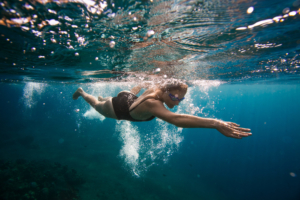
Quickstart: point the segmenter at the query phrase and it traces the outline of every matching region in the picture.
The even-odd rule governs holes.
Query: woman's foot
[[[73,99],[76,100],[80,97],[83,91],[83,90],[81,87],[77,89],[73,95]]]

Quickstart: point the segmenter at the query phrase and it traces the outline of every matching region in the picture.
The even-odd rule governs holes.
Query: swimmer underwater
[[[170,108],[179,105],[180,102],[184,100],[184,97],[187,92],[188,85],[180,81],[172,81],[165,84],[155,86],[144,83],[132,88],[131,91],[123,91],[118,94],[117,97],[108,97],[104,98],[99,95],[98,99],[93,96],[86,93],[82,88],[78,88],[73,95],[74,100],[78,99],[80,96],[98,112],[105,117],[119,120],[140,121],[149,121],[157,117],[178,127],[187,128],[213,128],[217,130],[222,134],[228,137],[239,139],[252,135],[251,130],[247,128],[241,128],[236,123],[230,122],[225,122],[221,120],[209,118],[203,118],[191,115],[183,114],[177,114],[170,111],[164,106],[164,104]],[[136,96],[142,88],[147,89],[138,97]]]

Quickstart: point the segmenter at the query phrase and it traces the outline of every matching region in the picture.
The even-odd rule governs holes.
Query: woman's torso
[[[147,107],[146,102],[149,98],[149,100],[159,100],[159,95],[158,97],[159,90],[152,89],[148,89],[140,96],[139,96],[137,100],[130,106],[129,111],[131,116],[135,119],[140,120],[144,120],[148,119],[153,116],[149,110],[148,105]]]

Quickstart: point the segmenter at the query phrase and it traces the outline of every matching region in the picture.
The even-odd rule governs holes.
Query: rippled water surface
[[[0,6],[2,18],[0,22],[1,62],[1,81],[25,80],[71,82],[93,82],[107,78],[126,77],[130,75],[123,72],[135,72],[135,78],[155,73],[162,76],[192,80],[204,79],[229,81],[246,80],[270,80],[274,78],[282,80],[298,80],[299,70],[299,32],[300,21],[299,10],[300,4],[299,0],[275,1],[203,0],[188,1],[184,0],[162,1],[155,0],[143,1],[109,1],[77,0],[23,0],[19,1],[2,1]]]

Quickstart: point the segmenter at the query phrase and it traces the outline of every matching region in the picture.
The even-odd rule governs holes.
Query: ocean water
[[[111,199],[161,200],[165,199],[242,200],[300,200],[300,137],[299,133],[300,67],[299,53],[300,49],[300,0],[277,1],[199,0],[148,1],[40,0],[21,0],[17,1],[1,1],[0,38],[0,101],[1,105],[0,152],[0,199],[10,200],[19,199],[38,199],[53,200],[80,199],[84,200]],[[143,81],[157,83],[158,78],[165,80],[172,78],[184,80],[190,85],[185,100],[171,110],[175,112],[235,122],[246,128],[250,128],[253,135],[240,140],[226,137],[212,129],[196,129],[178,128],[159,119],[148,122],[117,121],[103,117],[95,111],[81,98],[74,101],[71,96],[78,87],[95,96],[116,96],[121,90],[128,90]]]

